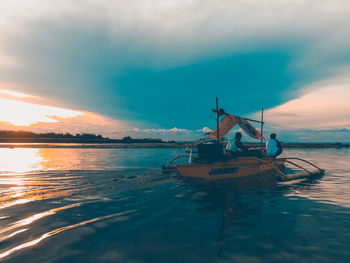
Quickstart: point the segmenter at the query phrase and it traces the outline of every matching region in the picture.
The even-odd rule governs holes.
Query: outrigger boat
[[[180,176],[188,178],[193,178],[209,180],[216,180],[238,178],[268,174],[276,175],[282,181],[296,179],[323,174],[325,171],[309,161],[299,158],[292,157],[288,158],[268,158],[265,153],[263,146],[263,123],[263,109],[262,114],[261,121],[235,116],[227,113],[222,109],[218,109],[218,100],[216,97],[216,109],[212,111],[216,112],[216,128],[209,135],[210,140],[205,143],[199,143],[197,146],[197,157],[193,156],[193,150],[187,152],[190,154],[183,154],[175,157],[166,165],[162,167],[165,172],[177,172]],[[222,141],[224,137],[236,124],[239,124],[243,131],[252,137],[261,140],[261,148],[259,152],[255,151],[255,154],[249,156],[229,157],[224,154],[224,149]],[[291,165],[302,171],[290,174],[285,173],[286,164]],[[261,130],[259,133],[248,121],[256,122],[261,124]],[[189,159],[188,163],[174,164],[176,160],[187,156]],[[313,168],[311,169],[305,168],[305,163]],[[220,116],[225,116],[220,120]]]

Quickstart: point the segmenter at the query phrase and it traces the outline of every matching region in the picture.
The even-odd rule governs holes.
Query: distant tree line
[[[73,138],[94,139],[107,139],[109,138],[105,138],[100,135],[85,133],[73,135],[69,133],[51,133],[53,132],[47,133],[37,133],[26,131],[9,131],[3,130],[1,131],[0,132],[0,137],[3,138],[15,137],[34,138]]]
[[[37,133],[26,131],[14,131],[0,130],[0,142],[17,143],[36,143],[40,142],[45,143],[45,142],[56,143],[68,143],[72,142],[79,143],[165,143],[163,140],[150,138],[135,139],[128,136],[124,137],[121,139],[111,139],[107,137],[103,137],[102,135],[98,135],[87,133],[78,133],[74,135],[67,133]]]
[[[123,137],[123,139],[117,141],[119,141],[123,143],[163,143],[165,142],[161,139],[146,138],[138,139],[131,138],[130,136],[125,136],[127,137]]]

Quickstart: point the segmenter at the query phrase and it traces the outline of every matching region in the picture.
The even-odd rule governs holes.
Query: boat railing
[[[175,160],[180,159],[178,158],[186,157],[190,158],[192,156],[188,154],[181,154],[183,155],[179,155],[171,159],[165,167],[165,168],[169,168]]]

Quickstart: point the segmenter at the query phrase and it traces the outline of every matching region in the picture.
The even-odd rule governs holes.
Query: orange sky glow
[[[266,120],[270,123],[289,129],[311,128],[322,129],[329,129],[343,127],[343,128],[350,127],[350,122],[348,113],[350,112],[350,105],[349,101],[350,95],[350,90],[348,85],[327,85],[310,91],[298,98],[276,107],[268,110],[265,113]]]
[[[28,130],[36,132],[64,132],[79,133],[83,132],[100,133],[112,131],[125,126],[119,121],[96,114],[79,110],[75,110],[35,103],[35,101],[44,101],[44,99],[23,93],[5,89],[0,89],[0,119],[1,129],[6,130]]]

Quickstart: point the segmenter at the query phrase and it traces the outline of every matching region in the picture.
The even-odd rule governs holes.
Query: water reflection
[[[0,148],[0,172],[5,173],[5,172],[13,174],[16,173],[25,173],[38,171],[61,170],[102,170],[115,167],[115,166],[107,161],[111,158],[110,154],[112,152],[107,149],[83,149],[75,148],[77,149],[63,148],[44,148],[40,149],[30,148],[17,148],[13,149],[9,148]],[[16,183],[12,181],[8,181],[8,184]],[[16,180],[14,177],[10,180]]]
[[[238,178],[233,180],[229,180],[224,182],[203,184],[197,181],[190,180],[185,180],[184,183],[190,184],[193,188],[192,193],[196,196],[195,201],[198,205],[197,211],[204,211],[213,212],[218,211],[220,216],[219,221],[219,225],[217,231],[217,257],[222,259],[226,240],[232,238],[231,233],[231,228],[243,224],[249,224],[246,219],[248,217],[255,218],[259,218],[262,213],[267,202],[275,200],[275,195],[282,195],[278,188],[277,182],[270,174],[259,178]],[[252,226],[258,222],[251,221]],[[282,190],[287,192],[287,189]]]
[[[326,237],[333,242],[338,242],[338,236],[331,227],[326,229],[325,225],[332,216],[338,217],[338,224],[343,224],[348,211],[327,205],[322,202],[314,202],[296,195],[294,191],[313,192],[321,184],[322,176],[287,184],[281,184],[276,181],[272,182],[268,180],[257,180],[238,179],[229,183],[221,184],[217,183],[207,184],[186,181],[187,185],[192,188],[191,194],[197,206],[196,210],[211,213],[215,212],[219,215],[216,230],[216,251],[217,259],[229,262],[265,262],[269,262],[273,253],[277,262],[294,262],[299,256],[303,257],[304,246],[310,247],[310,243],[304,243],[304,239],[312,239],[316,247],[323,247],[326,251],[334,253],[333,248],[327,247],[327,242],[323,243],[317,238]],[[283,254],[288,255],[289,259],[283,260]],[[289,251],[294,251],[298,256],[292,255]],[[317,232],[310,233],[310,228]],[[322,228],[322,233],[317,231]],[[284,233],[289,234],[284,237]]]
[[[46,149],[22,148],[11,149],[9,148],[0,148],[0,209],[6,208],[35,201],[66,196],[68,196],[77,191],[82,190],[85,186],[80,185],[79,177],[74,176],[70,176],[66,173],[62,176],[58,176],[49,172],[59,170],[97,170],[102,168],[100,160],[103,160],[108,153],[102,149],[98,152],[85,149],[56,149],[52,148]]]
[[[0,172],[22,173],[29,172],[57,170],[106,170],[138,168],[159,168],[173,156],[183,151],[183,149],[176,149],[136,148],[132,149],[124,148],[49,148],[16,148],[12,149],[8,148],[0,148]]]
[[[42,148],[44,149],[39,149],[38,154],[41,159],[40,165],[46,170],[93,170],[102,169],[98,165],[99,158],[103,158],[104,155],[106,155],[106,152],[101,151],[101,156],[96,155],[96,152],[92,157],[91,153],[91,149],[76,149],[62,148],[64,149]]]
[[[320,164],[322,168],[326,169],[326,172],[324,176],[318,180],[305,180],[290,182],[285,184],[291,191],[287,196],[294,196],[317,200],[324,203],[339,205],[350,208],[350,164],[349,160],[350,154],[350,148],[344,149],[325,149],[321,150],[315,149],[310,149],[306,150],[300,149],[292,149],[288,150],[288,154],[294,156],[301,156],[301,158],[306,158],[312,162]]]
[[[17,262],[30,257],[34,263],[45,253],[48,258],[52,259],[51,250],[57,250],[61,254],[69,254],[72,242],[80,253],[74,260],[70,257],[52,260],[61,262],[99,262],[99,256],[123,248],[123,262],[164,262],[163,254],[167,251],[171,262],[193,262],[189,255],[198,255],[197,262],[268,262],[272,254],[276,262],[283,262],[284,255],[291,256],[289,262],[296,262],[298,258],[292,254],[303,256],[304,247],[311,251],[315,245],[331,255],[335,253],[330,242],[342,247],[334,233],[338,233],[345,242],[349,240],[344,233],[348,233],[348,209],[343,207],[350,207],[350,166],[348,159],[350,152],[323,151],[290,151],[288,155],[306,157],[328,170],[324,177],[281,183],[269,177],[245,178],[229,182],[204,184],[162,176],[160,167],[174,155],[174,149],[77,149],[0,149],[0,155],[9,160],[9,165],[3,160],[0,175],[0,257]],[[124,225],[120,227],[119,223],[125,212],[131,210],[135,211]],[[84,231],[90,234],[88,240],[80,237]],[[16,156],[11,153],[18,153],[18,166],[13,165]],[[73,242],[68,237],[82,238]],[[96,226],[106,227],[104,231]],[[322,243],[324,239],[332,241]]]

